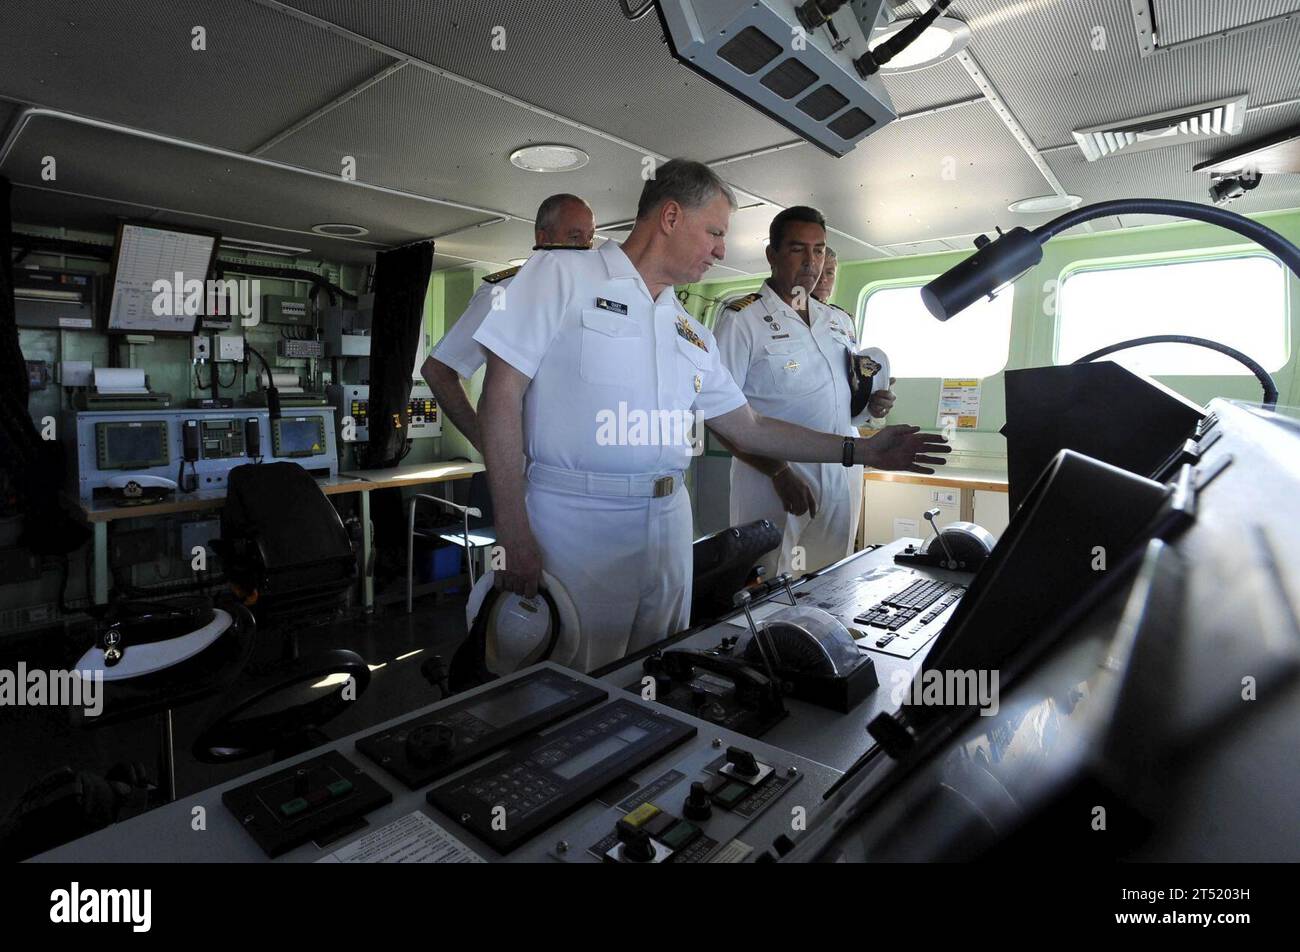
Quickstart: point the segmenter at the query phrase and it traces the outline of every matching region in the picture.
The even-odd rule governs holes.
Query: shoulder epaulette
[[[593,250],[592,245],[571,244],[542,244],[534,246],[533,251],[576,250],[588,251]]]
[[[741,311],[761,298],[761,293],[752,293],[729,303],[725,309],[729,311]]]
[[[843,313],[852,317],[852,315],[844,308],[838,305],[829,302],[825,302],[831,307],[841,311]]]
[[[508,278],[512,277],[519,272],[521,266],[514,266],[507,269],[485,276],[482,280],[487,283],[495,284]]]

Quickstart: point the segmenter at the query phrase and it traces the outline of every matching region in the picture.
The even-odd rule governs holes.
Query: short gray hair
[[[729,186],[707,165],[692,160],[677,158],[669,161],[657,168],[653,178],[646,181],[639,200],[636,219],[642,220],[666,201],[671,200],[688,209],[694,209],[706,205],[719,194],[725,196],[734,211],[738,206],[736,198]]]
[[[835,250],[828,245],[825,249],[825,259],[837,259],[837,254]]]
[[[545,199],[538,208],[535,219],[535,229],[539,231],[550,231],[556,224],[560,214],[566,205],[572,202],[586,206],[586,202],[581,197],[567,193],[558,193]]]

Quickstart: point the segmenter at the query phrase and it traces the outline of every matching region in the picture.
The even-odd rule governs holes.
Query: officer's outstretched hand
[[[495,571],[494,584],[496,588],[531,598],[536,595],[540,582],[542,567],[541,551],[530,529],[526,528],[520,532],[498,536],[498,542],[504,550],[504,566]]]
[[[946,454],[952,451],[943,435],[932,433],[921,433],[919,427],[907,425],[893,425],[882,428],[875,436],[865,440],[864,463],[876,469],[933,474],[934,469],[926,467],[944,465],[945,460],[933,454]]]
[[[774,488],[778,495],[785,511],[797,516],[801,516],[807,513],[812,517],[816,517],[816,500],[809,483],[786,464],[772,479]]]

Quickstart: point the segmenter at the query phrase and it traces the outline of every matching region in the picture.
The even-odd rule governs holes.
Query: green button
[[[743,784],[732,782],[723,787],[713,795],[715,802],[726,809],[730,809],[742,800],[749,792],[749,788]]]
[[[660,842],[674,851],[682,849],[699,836],[701,832],[699,828],[688,821],[680,820],[667,833],[659,837]]]
[[[309,804],[306,800],[300,797],[281,804],[280,811],[286,816],[292,816],[307,809]]]
[[[329,784],[327,788],[332,797],[340,797],[353,791],[353,785],[348,779],[339,779]]]

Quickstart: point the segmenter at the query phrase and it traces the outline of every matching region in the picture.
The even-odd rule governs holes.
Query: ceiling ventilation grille
[[[1138,152],[1202,139],[1240,134],[1245,118],[1247,96],[1242,96],[1119,122],[1073,131],[1074,138],[1088,161],[1095,161],[1120,152]]]

